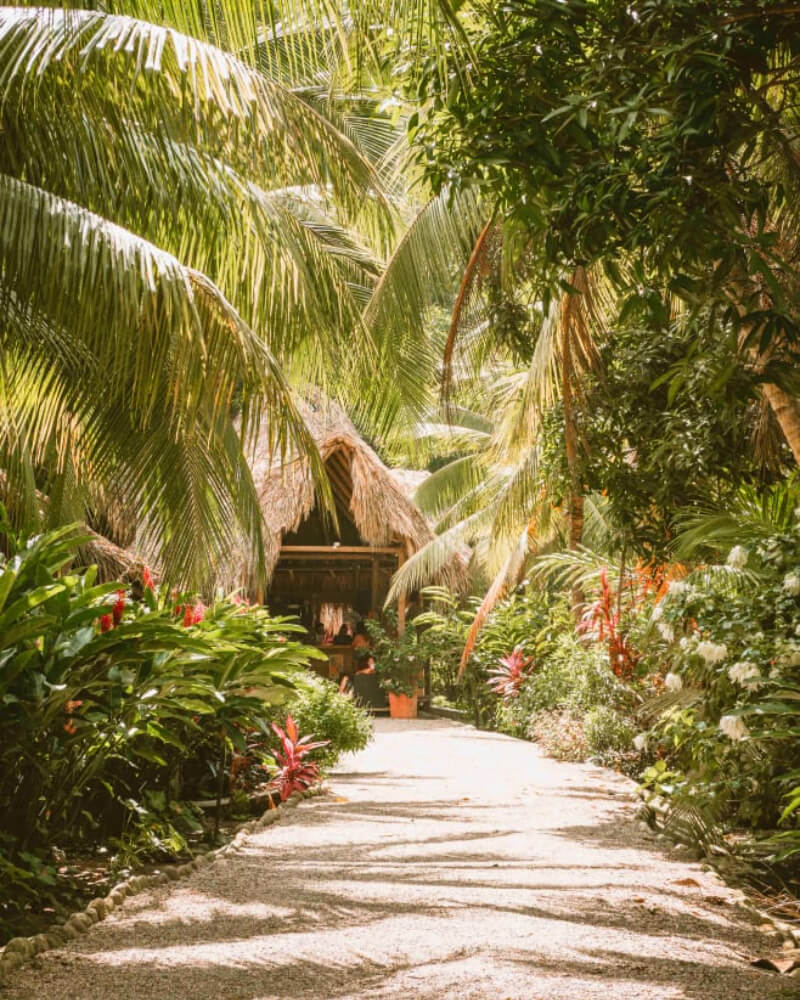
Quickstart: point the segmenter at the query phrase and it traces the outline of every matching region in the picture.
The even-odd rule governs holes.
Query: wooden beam
[[[356,556],[369,557],[382,554],[393,555],[400,559],[402,555],[402,549],[396,546],[384,546],[380,547],[364,546],[333,546],[329,545],[323,546],[290,545],[281,547],[279,558],[295,558],[316,557],[323,555],[327,557]]]

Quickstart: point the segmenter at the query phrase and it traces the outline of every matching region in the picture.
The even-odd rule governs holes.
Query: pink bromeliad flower
[[[516,648],[510,653],[499,659],[499,665],[489,671],[490,676],[487,682],[494,692],[499,695],[505,700],[510,700],[518,695],[523,682],[528,674],[528,668],[533,661],[533,657],[525,657],[520,646]]]

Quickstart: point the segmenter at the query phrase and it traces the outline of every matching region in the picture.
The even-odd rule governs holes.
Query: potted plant
[[[367,621],[366,625],[371,641],[376,663],[376,671],[381,685],[388,694],[390,718],[416,718],[420,667],[418,662],[416,629],[410,625],[401,636],[396,634],[396,617],[390,611],[386,616],[386,625],[373,621]]]

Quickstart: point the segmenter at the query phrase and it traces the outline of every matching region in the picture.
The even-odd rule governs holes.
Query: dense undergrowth
[[[694,562],[632,569],[611,579],[608,566],[583,577],[587,592],[582,618],[578,622],[561,590],[535,578],[494,609],[478,638],[460,683],[457,678],[459,657],[474,611],[440,590],[432,592],[437,608],[420,617],[432,667],[432,686],[437,701],[465,709],[479,726],[539,741],[550,755],[567,760],[593,760],[634,777],[667,808],[667,823],[714,854],[733,852],[779,882],[797,891],[797,859],[800,854],[800,527],[782,486],[757,509],[710,518],[683,533],[683,546]]]
[[[299,737],[311,735],[323,744],[306,756],[317,766],[331,766],[342,751],[365,746],[371,735],[370,721],[363,711],[305,670],[316,651],[296,641],[300,626],[236,599],[222,599],[207,607],[190,595],[160,595],[148,576],[132,585],[96,583],[95,568],[71,571],[80,537],[68,527],[27,540],[4,533],[5,553],[0,568],[0,936],[34,924],[37,916],[68,901],[81,888],[72,876],[78,869],[100,865],[110,874],[136,864],[169,860],[219,836],[220,802],[246,813],[253,792],[268,794],[304,780],[299,751],[290,767],[274,755],[285,750],[273,725],[293,713],[300,725]],[[211,813],[197,802],[217,801]]]

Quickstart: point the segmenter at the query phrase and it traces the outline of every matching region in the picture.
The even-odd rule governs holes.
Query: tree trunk
[[[762,393],[771,408],[797,463],[800,464],[800,399],[791,396],[774,383],[762,383]],[[740,316],[744,318],[752,306],[753,298],[757,297],[759,308],[770,308],[772,304],[772,297],[762,276],[757,275],[752,279],[753,283],[749,288],[746,282],[740,280],[732,284],[728,296],[735,306]],[[754,349],[751,353],[757,369],[762,369],[769,361],[777,356],[787,360],[787,347],[785,335],[773,340],[764,352],[760,353]],[[752,323],[742,330],[740,344],[752,331],[753,327]],[[753,232],[753,226],[743,219],[746,228]]]
[[[565,294],[562,304],[562,320],[563,336],[561,374],[565,437],[565,448],[570,488],[566,506],[566,512],[568,532],[568,546],[570,550],[577,550],[581,544],[584,522],[584,503],[578,447],[578,437],[574,407],[574,394],[573,389],[574,367],[572,353],[573,324],[576,320],[571,296]],[[573,587],[571,594],[572,610],[579,622],[585,597],[580,587]]]
[[[790,396],[776,384],[766,383],[762,387],[762,391],[772,410],[784,436],[791,449],[796,462],[800,465],[800,399]]]

